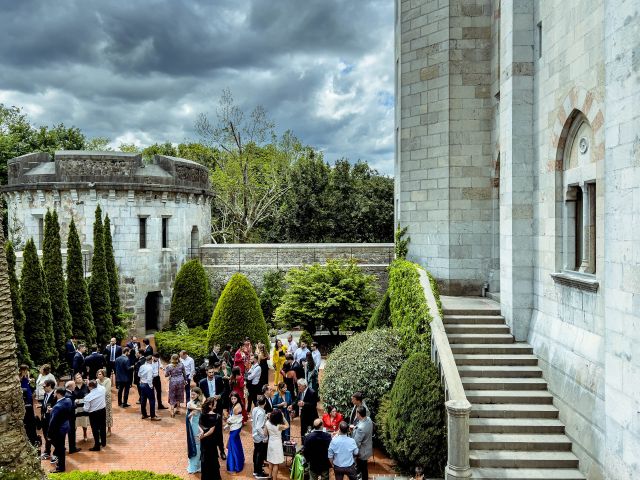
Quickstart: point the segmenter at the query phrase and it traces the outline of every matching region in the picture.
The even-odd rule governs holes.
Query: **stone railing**
[[[472,406],[466,397],[463,386],[445,330],[444,326],[428,276],[423,269],[419,269],[420,281],[432,317],[431,326],[431,352],[432,360],[439,368],[445,391],[445,403],[447,411],[447,430],[448,452],[447,466],[445,472],[445,480],[471,477],[471,472],[469,462],[469,417]]]

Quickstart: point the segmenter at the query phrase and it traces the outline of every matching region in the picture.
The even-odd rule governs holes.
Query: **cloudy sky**
[[[266,108],[280,132],[290,128],[305,143],[322,149],[329,161],[343,156],[365,160],[386,174],[393,170],[393,0],[136,0],[118,1],[58,0],[51,2],[24,0],[2,2],[0,56],[0,103],[21,107],[35,124],[63,123],[80,127],[89,137],[107,136],[115,147],[124,142],[144,146],[155,142],[195,140],[194,121],[201,111],[213,117],[222,89],[229,86],[238,104],[248,111],[260,103]]]

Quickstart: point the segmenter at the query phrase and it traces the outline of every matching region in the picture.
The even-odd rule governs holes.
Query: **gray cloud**
[[[22,107],[37,124],[63,123],[78,126],[90,136],[106,136],[116,141],[147,143],[196,139],[193,126],[197,114],[204,111],[213,116],[221,90],[230,87],[238,103],[247,109],[262,103],[281,130],[292,129],[302,141],[322,149],[329,161],[341,157],[367,160],[382,171],[391,173],[393,160],[393,1],[312,0],[190,1],[113,1],[59,0],[54,3],[23,0],[19,2],[3,2],[3,14],[0,18],[0,102]]]

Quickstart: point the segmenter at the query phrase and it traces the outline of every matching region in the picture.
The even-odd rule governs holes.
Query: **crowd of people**
[[[245,469],[245,455],[239,432],[250,422],[253,442],[253,477],[277,479],[280,465],[285,462],[285,453],[297,459],[306,458],[311,479],[328,479],[330,469],[334,470],[336,479],[368,479],[368,458],[372,455],[373,424],[362,394],[355,392],[352,397],[353,409],[347,419],[333,406],[325,406],[325,413],[321,419],[318,414],[318,381],[321,354],[315,341],[309,348],[303,340],[299,346],[289,334],[286,345],[278,338],[272,350],[260,342],[254,347],[248,338],[237,348],[216,346],[199,367],[185,350],[172,356],[165,366],[147,338],[140,342],[134,336],[123,348],[114,337],[102,351],[94,344],[87,353],[87,346],[72,338],[67,342],[66,351],[70,380],[60,387],[48,364],[43,366],[32,390],[28,367],[21,365],[20,374],[26,408],[25,425],[30,440],[41,447],[41,459],[50,459],[57,473],[65,470],[65,442],[68,442],[68,455],[77,452],[76,431],[81,426],[84,441],[88,440],[87,431],[91,428],[94,445],[89,450],[97,453],[105,446],[113,424],[111,379],[115,378],[118,408],[130,408],[129,396],[132,386],[138,391],[141,418],[160,422],[158,410],[168,409],[172,419],[185,408],[187,456],[187,472],[200,474],[202,480],[220,479],[220,460],[224,461],[227,472],[238,473]],[[291,433],[291,423],[299,417],[301,437],[294,438]],[[161,375],[168,379],[166,406],[163,402]],[[274,371],[274,384],[268,382],[271,367]],[[39,416],[34,407],[39,401]],[[292,462],[294,474],[298,467]],[[295,454],[300,449],[303,456]]]

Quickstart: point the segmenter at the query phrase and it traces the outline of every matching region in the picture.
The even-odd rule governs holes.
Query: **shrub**
[[[309,349],[314,340],[311,334],[305,330],[302,330],[301,333],[300,337],[299,342],[300,343],[304,341],[308,347]]]
[[[377,419],[381,438],[388,453],[402,471],[409,472],[414,466],[422,466],[426,477],[442,477],[447,456],[446,433],[446,413],[444,404],[445,400],[438,370],[431,362],[430,356],[425,353],[414,353],[404,364],[398,373],[392,388],[383,400],[381,412]]]
[[[211,317],[213,308],[211,294],[208,280],[204,268],[198,259],[192,259],[183,264],[178,273],[174,283],[170,312],[170,326],[175,326],[178,322],[183,321],[190,327],[201,326],[207,325]]]
[[[207,330],[200,326],[192,328],[188,328],[185,323],[180,322],[185,327],[172,331],[163,331],[155,333],[155,340],[157,351],[164,359],[168,359],[173,353],[178,353],[182,350],[186,350],[189,354],[199,365],[199,360],[203,359],[209,352],[207,345]]]
[[[375,277],[364,273],[354,261],[347,262],[336,260],[330,260],[325,265],[315,264],[292,269],[286,275],[285,280],[289,286],[283,297],[281,305],[276,309],[276,322],[287,327],[301,326],[313,334],[321,324],[333,334],[338,333],[340,329],[357,329],[364,328],[378,295],[375,286]]]
[[[397,259],[405,259],[408,253],[408,247],[411,237],[405,237],[408,231],[408,227],[401,227],[399,223],[394,236],[395,242],[395,254]]]
[[[285,292],[285,272],[281,270],[273,270],[266,272],[263,276],[263,287],[259,296],[260,302],[264,317],[269,325],[273,325],[275,318],[275,312],[277,308],[281,303]]]
[[[170,474],[160,474],[147,471],[112,471],[107,474],[90,471],[73,471],[62,473],[50,474],[49,477],[52,480],[181,480],[180,477]]]
[[[8,268],[8,280],[10,291],[10,295],[12,306],[12,310],[16,340],[16,352],[19,364],[25,364],[33,368],[33,363],[30,357],[27,344],[25,338],[25,330],[26,320],[21,301],[19,288],[19,284],[15,270],[16,258],[12,243],[8,241],[5,244],[5,251]]]
[[[111,231],[110,218],[106,213],[103,227],[105,259],[105,263],[108,276],[110,303],[112,323],[115,327],[118,325],[120,320],[119,316],[120,310],[119,285],[118,269],[115,261]]]
[[[367,330],[373,330],[377,328],[385,328],[391,326],[390,313],[390,300],[389,291],[387,290],[380,301],[378,305],[374,311],[368,323]]]
[[[108,275],[105,258],[103,226],[100,206],[98,205],[95,211],[95,219],[93,227],[93,234],[94,250],[91,262],[91,276],[89,284],[89,292],[94,323],[96,330],[97,343],[100,345],[106,345],[109,341],[113,332],[113,325],[111,316],[110,291]]]
[[[345,414],[349,414],[351,409],[351,395],[356,392],[362,392],[368,406],[373,413],[374,419],[380,401],[384,394],[390,390],[396,375],[404,358],[403,352],[396,346],[399,339],[396,333],[389,329],[379,329],[372,331],[363,332],[354,335],[337,347],[327,358],[320,390],[322,401],[327,405],[336,405],[339,411]]]
[[[224,345],[229,344],[237,347],[247,336],[253,343],[262,342],[269,346],[269,340],[267,327],[255,289],[244,275],[236,273],[231,278],[225,287],[218,301],[210,321],[208,331],[208,345],[210,350],[214,344]]]
[[[431,334],[430,323],[432,319],[420,281],[418,266],[411,262],[404,260],[395,260],[390,267],[389,281],[390,311],[391,324],[398,332],[401,339],[400,346],[405,352],[430,351],[430,338]]]

